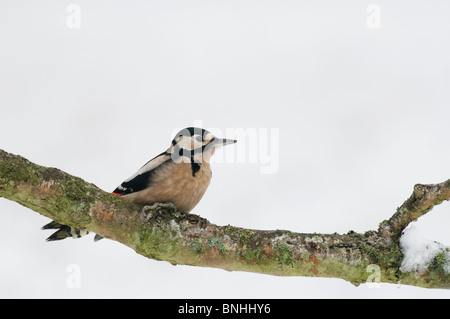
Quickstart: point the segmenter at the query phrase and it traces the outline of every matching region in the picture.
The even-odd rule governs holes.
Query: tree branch
[[[450,288],[450,275],[442,268],[442,254],[439,263],[430,263],[427,271],[420,274],[400,271],[403,255],[400,245],[400,237],[405,227],[443,201],[450,199],[450,180],[437,185],[416,185],[412,194],[390,219],[382,222],[378,230],[363,233],[333,234],[305,234],[282,230],[267,231],[247,229],[231,226],[218,226],[199,216],[175,211],[171,205],[163,204],[141,207],[103,191],[94,185],[57,169],[36,165],[22,157],[0,150],[0,196],[16,202],[56,221],[80,229],[85,229],[122,243],[142,255],[152,259],[168,261],[173,264],[179,264],[222,268],[230,271],[235,270],[286,276],[308,276],[341,278],[357,285],[366,281],[370,274],[369,265],[376,264],[379,268],[381,282],[398,283],[434,288],[441,287]]]

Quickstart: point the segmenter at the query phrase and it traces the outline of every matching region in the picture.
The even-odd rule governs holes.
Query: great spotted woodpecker
[[[169,148],[149,161],[113,191],[114,194],[141,205],[150,205],[158,202],[162,203],[169,202],[173,204],[179,212],[190,212],[199,202],[208,188],[211,178],[210,160],[216,148],[235,143],[237,140],[218,138],[205,129],[190,127],[182,130],[175,136]],[[87,234],[86,230],[80,230],[52,221],[41,229],[59,229],[46,240],[51,241],[64,239],[68,237],[79,238]],[[103,238],[97,234],[95,240]]]

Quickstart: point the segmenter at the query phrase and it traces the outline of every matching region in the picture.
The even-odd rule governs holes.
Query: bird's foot
[[[142,214],[145,220],[148,221],[153,215],[155,213],[157,214],[163,212],[163,211],[169,213],[174,213],[177,211],[176,206],[172,203],[170,202],[162,203],[157,202],[151,205],[147,205],[142,208]]]

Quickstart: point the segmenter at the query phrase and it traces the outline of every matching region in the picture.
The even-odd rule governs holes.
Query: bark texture
[[[389,220],[382,221],[378,229],[361,233],[350,232],[346,234],[306,234],[283,230],[255,230],[229,226],[218,226],[199,216],[177,212],[171,204],[156,204],[152,206],[141,207],[103,191],[94,185],[55,168],[44,167],[33,163],[22,157],[0,150],[0,196],[16,202],[56,221],[80,229],[85,229],[122,243],[148,258],[167,261],[173,264],[179,264],[220,268],[231,271],[237,270],[283,276],[308,276],[341,278],[357,285],[365,282],[372,273],[374,263],[379,271],[378,277],[382,282],[395,283],[437,288],[441,287],[450,288],[450,276],[440,265],[448,260],[432,263],[426,273],[400,272],[403,255],[399,242],[403,230],[412,221],[427,213],[435,206],[450,198],[450,180],[436,185],[415,185],[413,193]]]

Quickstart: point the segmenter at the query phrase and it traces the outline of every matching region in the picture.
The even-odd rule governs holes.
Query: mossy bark
[[[14,201],[56,221],[80,229],[85,229],[122,243],[149,258],[177,264],[220,268],[231,271],[245,271],[283,276],[308,276],[341,278],[357,285],[366,281],[371,273],[368,265],[379,265],[381,282],[398,283],[427,287],[450,287],[450,279],[436,261],[427,273],[418,276],[413,273],[401,273],[400,267],[403,257],[399,244],[400,234],[409,222],[419,217],[441,202],[450,198],[450,181],[435,185],[416,185],[413,195],[397,211],[391,219],[381,223],[379,229],[362,234],[351,232],[344,234],[305,234],[284,230],[267,231],[247,229],[231,226],[218,226],[197,215],[177,212],[171,204],[156,204],[152,206],[141,207],[103,191],[94,185],[57,169],[36,165],[22,157],[0,151],[0,196]]]

